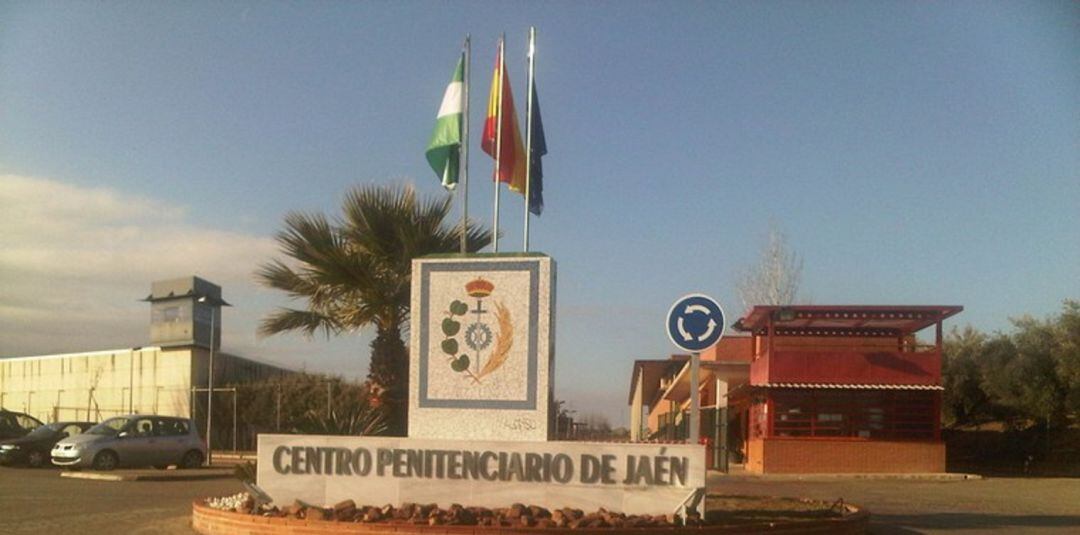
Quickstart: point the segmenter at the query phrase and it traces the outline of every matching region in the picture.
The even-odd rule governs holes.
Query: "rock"
[[[590,520],[585,524],[585,527],[590,528],[601,528],[608,527],[608,525],[601,516],[597,516]]]
[[[545,518],[551,518],[551,513],[547,509],[534,505],[530,505],[528,509],[530,516],[536,519]]]
[[[357,514],[357,508],[354,500],[348,499],[334,504],[332,508],[333,514],[333,518],[338,521],[351,521]]]
[[[309,506],[302,509],[300,518],[312,520],[329,520],[333,518],[332,514],[321,508]]]
[[[516,519],[520,517],[525,513],[527,509],[524,505],[519,503],[515,503],[506,511],[505,517],[509,519]]]
[[[581,518],[584,516],[584,512],[581,509],[565,508],[561,510],[566,516],[568,520],[576,520]]]
[[[443,509],[436,504],[403,503],[399,508],[389,504],[381,506],[358,506],[354,500],[344,500],[326,508],[312,506],[298,500],[290,505],[280,508],[266,504],[258,504],[244,492],[238,495],[206,499],[208,506],[239,513],[269,517],[287,517],[325,521],[427,525],[432,526],[467,526],[550,529],[610,529],[614,532],[652,528],[668,529],[680,526],[699,528],[706,525],[702,514],[694,510],[686,511],[685,515],[630,515],[601,508],[587,513],[571,507],[549,510],[541,506],[516,503],[507,508],[491,508],[471,506],[453,503]],[[389,526],[389,530],[406,529]]]

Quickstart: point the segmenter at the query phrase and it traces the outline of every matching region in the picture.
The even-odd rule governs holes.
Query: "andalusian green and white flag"
[[[436,174],[440,177],[442,185],[449,190],[453,190],[458,181],[460,156],[462,140],[463,104],[464,89],[463,85],[464,53],[458,63],[451,81],[446,90],[438,112],[436,124],[426,151],[426,158]]]

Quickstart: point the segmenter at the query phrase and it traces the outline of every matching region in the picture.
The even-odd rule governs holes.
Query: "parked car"
[[[72,468],[92,468],[98,470],[111,470],[118,467],[130,467],[153,466],[161,469],[175,464],[181,468],[196,468],[202,465],[205,455],[205,447],[190,419],[160,416],[132,414],[108,419],[79,435],[60,440],[51,450],[51,458],[54,465]]]
[[[36,468],[48,464],[51,450],[59,440],[80,434],[96,424],[92,422],[58,422],[40,426],[24,436],[0,441],[0,464],[8,465],[23,464]]]
[[[21,437],[44,424],[33,417],[23,413],[10,411],[0,408],[0,440]]]

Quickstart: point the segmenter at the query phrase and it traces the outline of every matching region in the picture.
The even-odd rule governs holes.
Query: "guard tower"
[[[219,349],[221,338],[221,323],[220,312],[221,306],[229,306],[221,297],[221,287],[198,277],[193,276],[152,282],[151,295],[143,300],[151,303],[151,323],[150,344],[162,347],[193,346],[209,348],[212,340],[214,349]]]

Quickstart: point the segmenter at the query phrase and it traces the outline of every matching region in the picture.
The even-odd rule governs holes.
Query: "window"
[[[33,430],[42,425],[39,421],[27,415],[20,415],[15,416],[18,426],[27,431]]]
[[[934,438],[938,422],[936,398],[937,393],[930,391],[787,391],[771,391],[774,412],[772,418],[772,437],[837,437],[894,440],[925,440]]]
[[[187,423],[181,420],[171,419],[161,419],[157,421],[157,434],[160,436],[177,436],[186,435],[188,432]]]
[[[10,431],[16,429],[15,420],[13,415],[9,413],[0,413],[0,431]]]
[[[116,435],[119,431],[127,426],[129,419],[122,417],[115,417],[107,420],[92,427],[86,431],[87,434],[100,435]]]
[[[186,322],[192,320],[192,304],[182,302],[173,304],[158,304],[151,309],[151,324],[171,323]]]
[[[808,396],[774,396],[774,436],[811,436],[813,427],[811,423],[813,414],[812,405],[812,399]]]
[[[154,426],[152,420],[148,419],[140,419],[135,421],[131,427],[131,434],[135,436],[145,437],[152,436],[154,431]]]

